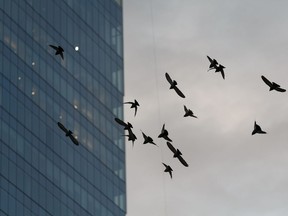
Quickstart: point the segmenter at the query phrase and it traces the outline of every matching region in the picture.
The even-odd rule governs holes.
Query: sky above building
[[[131,143],[126,140],[127,184],[127,216],[172,216],[176,215],[187,216],[221,216],[225,215],[242,216],[281,216],[288,215],[288,98],[288,93],[270,92],[268,86],[260,79],[262,75],[288,89],[288,27],[287,1],[252,0],[184,0],[180,1],[170,0],[125,0],[124,5],[124,30],[125,102],[137,99],[140,105],[136,118],[130,106],[125,104],[125,121],[132,122],[137,139],[133,148]],[[163,139],[156,138],[160,133],[164,122],[174,146],[180,149],[190,167],[185,167],[175,158]],[[212,70],[207,72],[209,65],[207,54],[225,66],[225,80]],[[169,90],[169,84],[164,76],[166,71],[175,79],[186,98],[180,98],[173,90]],[[158,146],[144,145],[141,130],[152,137]],[[267,134],[251,135],[254,124],[255,120]],[[198,118],[184,118],[184,105],[191,109]],[[164,173],[162,162],[170,165],[174,171],[172,181],[168,173]]]

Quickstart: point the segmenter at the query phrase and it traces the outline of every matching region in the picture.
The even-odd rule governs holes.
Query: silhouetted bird
[[[257,123],[256,125],[256,120],[254,123],[254,130],[252,131],[252,135],[256,134],[257,133],[262,134],[266,134],[266,133],[264,130],[263,132],[261,128]]]
[[[136,116],[137,110],[137,106],[138,108],[139,104],[135,98],[134,101],[135,102],[126,102],[123,104],[131,104],[131,107],[129,108],[135,108],[135,112],[134,116]]]
[[[196,117],[191,109],[187,109],[187,108],[184,104],[184,110],[185,112],[184,117],[190,116],[196,118],[197,118],[197,115]]]
[[[279,87],[281,86],[274,82],[271,83],[267,78],[262,75],[261,77],[264,82],[270,87],[269,91],[275,90],[281,92],[285,92],[286,90],[282,88]]]
[[[218,64],[218,63],[215,59],[211,59],[208,55],[207,57],[210,63],[208,71],[214,69],[216,69],[216,67]]]
[[[64,50],[61,46],[57,46],[59,47],[52,45],[48,45],[51,47],[56,50],[55,56],[56,55],[60,54],[61,58],[64,59],[64,55],[63,54]]]
[[[145,135],[142,131],[142,133],[144,140],[143,144],[145,144],[149,143],[157,146],[153,141],[153,139],[149,136]]]
[[[174,89],[179,96],[183,98],[185,98],[184,94],[180,91],[176,85],[177,85],[177,82],[176,81],[171,79],[168,73],[166,71],[165,75],[167,80],[170,84],[170,89]]]
[[[132,145],[134,148],[134,143],[137,138],[136,136],[132,131],[132,129],[128,129],[128,135],[123,135],[128,137],[128,141],[132,141]]]
[[[124,130],[128,130],[132,128],[133,128],[132,124],[128,122],[126,123],[118,118],[115,118],[115,121],[119,124],[123,126],[124,126]]]
[[[158,137],[159,138],[163,138],[168,141],[172,142],[172,141],[168,136],[169,133],[168,132],[165,128],[165,124],[164,123],[161,131],[161,132]]]
[[[224,79],[225,79],[225,75],[224,70],[225,67],[223,65],[219,64],[219,66],[216,66],[215,70],[216,68],[215,72],[221,72],[221,74],[223,78]]]
[[[65,128],[65,126],[59,122],[57,122],[57,124],[65,133],[66,137],[68,136],[72,141],[75,145],[79,145],[79,143],[77,139],[71,134],[73,134],[72,131],[69,130]]]
[[[172,173],[173,169],[168,165],[165,164],[165,163],[161,163],[165,166],[165,168],[164,172],[168,172],[170,174],[171,180],[172,178]]]
[[[179,149],[176,150],[171,143],[167,142],[167,145],[170,150],[174,153],[173,157],[176,158],[178,158],[181,163],[186,167],[188,167],[188,166],[187,162],[183,159],[181,155],[182,155],[182,154]]]

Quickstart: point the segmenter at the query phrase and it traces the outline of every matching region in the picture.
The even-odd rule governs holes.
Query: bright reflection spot
[[[76,105],[73,106],[75,107],[73,108],[78,109],[78,106]]]
[[[32,62],[32,66],[35,66],[35,62]]]
[[[62,115],[60,115],[59,118],[62,119]]]
[[[18,80],[21,80],[21,77],[19,75]]]
[[[33,95],[35,95],[35,91],[34,90],[30,93]]]
[[[77,46],[75,46],[75,51],[79,51],[79,47]]]

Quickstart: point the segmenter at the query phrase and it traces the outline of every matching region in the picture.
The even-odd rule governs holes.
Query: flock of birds
[[[173,157],[178,159],[185,167],[189,166],[185,160],[183,159],[182,154],[180,150],[175,148],[172,144],[172,140],[168,137],[169,133],[165,128],[165,124],[163,124],[162,130],[158,137],[158,138],[162,138],[166,140],[167,146],[173,153]],[[132,141],[132,145],[133,147],[135,142],[137,138],[135,134],[134,134],[132,130],[133,126],[130,122],[125,123],[125,122],[118,118],[115,118],[115,121],[119,124],[124,127],[124,131],[127,130],[128,134],[123,136],[128,137],[128,141]],[[213,59],[208,56],[207,57],[210,63],[208,71],[215,70],[215,73],[220,72],[225,81],[225,74],[224,72],[225,66],[218,63],[216,59]],[[170,85],[170,89],[172,89],[182,98],[186,98],[182,91],[178,88],[176,80],[175,82],[166,71],[165,75],[166,79]],[[262,75],[261,77],[264,82],[269,86],[271,92],[273,90],[280,92],[285,92],[286,90],[280,87],[280,85],[274,82],[269,81],[267,78]],[[266,132],[262,130],[260,126],[254,120],[254,128],[251,135],[258,134],[266,134]],[[134,109],[134,116],[136,116],[139,105],[138,101],[135,98],[133,102],[126,102],[123,104],[131,104],[130,108]],[[146,135],[142,130],[143,140],[144,138],[143,144],[152,144],[157,146],[151,137]],[[188,109],[184,104],[184,117],[188,117],[188,116],[192,117],[197,118],[191,109]],[[172,172],[173,170],[169,164],[162,163],[165,167],[164,172],[168,172],[172,180]]]
[[[182,154],[180,150],[175,148],[172,144],[172,140],[168,136],[169,134],[167,129],[165,129],[165,124],[163,124],[160,134],[159,133],[158,138],[162,138],[166,140],[167,147],[172,151],[173,157],[179,160],[183,166],[188,167],[188,163],[183,159]],[[128,141],[132,141],[132,147],[137,138],[132,129],[133,127],[130,122],[125,122],[119,118],[115,118],[115,120],[119,125],[123,126],[124,131],[126,131],[129,133],[124,135],[124,136],[128,137]],[[225,79],[224,66],[218,63],[216,59],[213,59],[208,56],[207,57],[210,63],[209,67],[207,71],[215,70],[215,73],[220,72],[224,81]],[[170,85],[170,89],[173,89],[181,98],[185,98],[185,96],[182,92],[177,86],[177,82],[171,78],[169,74],[166,71],[165,75],[166,79]],[[286,90],[280,87],[280,85],[274,82],[269,81],[266,77],[262,75],[261,77],[264,82],[269,86],[270,91],[274,90],[280,92],[285,92]],[[65,132],[65,136],[70,138],[75,145],[79,145],[78,141],[73,135],[73,131],[69,130],[61,123],[57,122],[58,127]],[[151,144],[157,146],[152,137],[148,136],[141,130],[144,141],[143,140],[143,144]],[[135,98],[133,102],[124,102],[124,104],[131,104],[130,108],[134,110],[134,117],[136,116],[139,105],[138,101]],[[260,126],[254,120],[254,128],[251,135],[258,134],[266,134],[266,132],[262,130]],[[60,55],[63,60],[64,58],[63,54],[64,50],[61,46],[48,45],[56,51],[54,55]],[[184,104],[184,117],[192,117],[197,118],[191,109],[188,109]],[[172,172],[173,170],[169,164],[161,163],[165,166],[164,172],[168,172],[172,180]]]

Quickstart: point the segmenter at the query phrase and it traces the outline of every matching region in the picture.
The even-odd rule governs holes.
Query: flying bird
[[[139,105],[138,101],[135,99],[134,98],[134,102],[126,102],[123,104],[131,104],[131,107],[129,108],[135,108],[135,112],[134,116],[136,116],[137,110],[137,108]]]
[[[132,124],[128,122],[126,123],[118,118],[115,118],[115,121],[119,124],[123,126],[124,126],[124,130],[128,130],[132,128],[133,128]]]
[[[158,137],[159,138],[163,138],[168,141],[172,142],[172,141],[168,136],[169,133],[168,132],[165,128],[165,124],[164,123],[161,131],[161,132]]]
[[[132,129],[128,129],[128,135],[123,135],[128,137],[128,141],[132,141],[132,145],[134,148],[134,143],[137,138],[136,136],[132,131]]]
[[[153,141],[153,139],[149,136],[145,135],[142,131],[142,133],[144,140],[143,144],[145,144],[149,143],[157,146]]]
[[[165,166],[165,168],[164,172],[168,172],[170,174],[171,180],[172,178],[172,173],[173,169],[168,165],[165,164],[165,163],[161,163]]]
[[[187,109],[187,108],[184,104],[184,110],[185,112],[184,117],[186,117],[190,116],[196,118],[197,118],[197,115],[196,117],[191,109]]]
[[[170,84],[170,89],[174,89],[176,92],[180,97],[185,98],[184,94],[180,91],[176,85],[177,85],[177,83],[174,79],[173,81],[167,72],[165,74],[167,80]]]
[[[75,145],[79,145],[79,143],[77,139],[72,135],[74,133],[70,130],[66,129],[64,125],[59,122],[57,122],[57,124],[60,128],[61,129],[65,132],[66,137],[68,136],[72,141]]]
[[[266,134],[266,133],[264,130],[263,132],[261,128],[257,123],[256,125],[256,120],[254,123],[254,130],[252,131],[252,135],[256,134],[257,133],[262,134]]]
[[[181,163],[186,167],[188,167],[188,166],[187,162],[183,159],[181,155],[182,155],[182,154],[179,149],[176,150],[170,142],[167,142],[167,145],[170,150],[174,153],[173,157],[176,158],[178,158]]]
[[[216,69],[215,72],[221,72],[221,74],[223,78],[224,79],[225,79],[225,75],[224,70],[225,67],[223,65],[219,64],[219,66],[216,66],[215,69]]]
[[[208,71],[213,69],[217,69],[216,68],[218,64],[218,63],[215,59],[211,59],[208,55],[207,57],[210,63]]]
[[[281,86],[274,82],[271,83],[267,78],[262,75],[261,77],[264,82],[270,87],[269,91],[275,90],[281,92],[285,92],[286,90],[280,87]]]
[[[61,57],[64,61],[64,55],[63,54],[64,50],[61,46],[57,46],[59,47],[52,45],[48,45],[51,47],[55,50],[56,50],[55,56],[56,55],[60,54]]]

